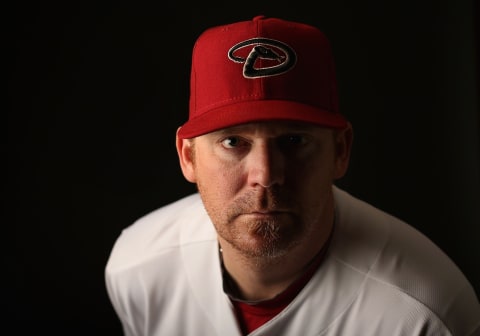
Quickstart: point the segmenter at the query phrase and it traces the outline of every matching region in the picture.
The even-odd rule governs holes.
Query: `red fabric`
[[[250,20],[207,29],[198,39],[193,50],[191,78],[189,119],[181,128],[178,134],[180,138],[192,138],[218,129],[249,122],[271,120],[281,120],[302,121],[328,127],[340,128],[346,126],[346,119],[339,113],[336,81],[333,58],[329,41],[321,31],[309,25],[272,18],[265,18],[260,16]]]

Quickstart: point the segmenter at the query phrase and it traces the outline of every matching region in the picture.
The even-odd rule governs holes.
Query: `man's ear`
[[[353,131],[352,126],[349,122],[346,127],[343,129],[336,131],[335,136],[335,163],[334,178],[338,179],[344,176],[348,169],[351,151],[353,139]]]
[[[176,134],[176,147],[181,169],[184,176],[189,182],[196,183],[196,179],[194,161],[194,140],[190,139],[185,139],[179,138],[178,133],[180,129],[178,127]]]

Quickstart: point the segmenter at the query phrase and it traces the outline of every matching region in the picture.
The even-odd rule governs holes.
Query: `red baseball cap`
[[[338,96],[333,57],[328,39],[319,29],[306,24],[258,16],[250,20],[211,28],[205,31],[197,40],[193,49],[191,75],[189,119],[178,131],[179,138],[191,138],[220,129],[250,122],[281,120],[304,122],[332,128],[344,128],[348,121],[338,112]]]

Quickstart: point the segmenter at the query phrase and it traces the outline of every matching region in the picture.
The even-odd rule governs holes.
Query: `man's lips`
[[[290,212],[282,210],[258,210],[254,211],[245,212],[241,215],[249,216],[260,217],[274,217],[283,216],[289,214]]]
[[[272,214],[281,213],[284,211],[274,210],[257,210],[250,212],[253,214]]]

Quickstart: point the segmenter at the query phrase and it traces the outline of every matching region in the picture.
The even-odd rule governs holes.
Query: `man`
[[[198,192],[148,214],[122,233],[115,245],[106,269],[106,281],[109,295],[127,335],[386,335],[478,335],[480,324],[480,306],[474,290],[462,273],[442,251],[423,235],[404,222],[355,198],[333,185],[347,171],[352,141],[352,126],[339,112],[332,54],[326,37],[317,29],[308,25],[260,16],[251,20],[209,29],[199,37],[193,50],[189,120],[177,131],[177,148],[182,172],[187,180],[197,185]]]

